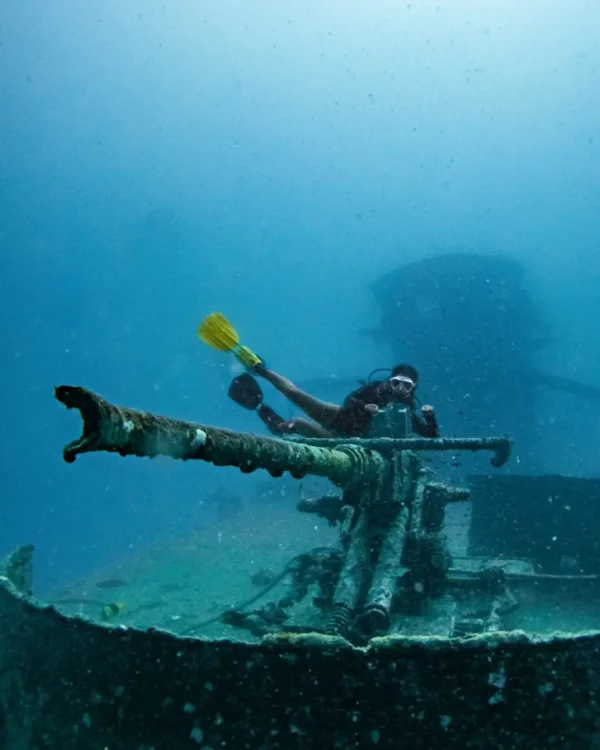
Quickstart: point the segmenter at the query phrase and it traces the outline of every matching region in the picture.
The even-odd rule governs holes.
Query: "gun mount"
[[[90,750],[97,748],[176,750],[197,746],[311,750],[315,747],[530,747],[533,732],[540,747],[591,748],[600,728],[595,707],[600,699],[599,633],[543,637],[526,635],[511,618],[518,609],[522,592],[575,582],[587,594],[597,590],[597,576],[542,576],[521,560],[451,557],[445,538],[445,507],[468,500],[471,492],[436,481],[421,459],[424,450],[491,450],[493,466],[501,466],[509,457],[510,441],[502,439],[420,441],[403,437],[360,441],[309,441],[275,440],[171,419],[113,405],[86,389],[62,386],[55,390],[58,401],[81,412],[84,434],[64,448],[64,459],[71,464],[79,454],[96,451],[148,457],[164,455],[183,460],[201,460],[250,472],[262,468],[277,477],[288,471],[296,479],[312,474],[330,479],[342,493],[299,502],[299,510],[321,515],[340,529],[340,547],[318,548],[299,555],[259,595],[213,619],[252,632],[255,642],[186,638],[186,631],[143,630],[68,615],[31,599],[31,547],[21,548],[0,567],[0,724],[4,746]],[[291,622],[288,610],[317,586],[311,622]],[[287,595],[253,612],[244,611],[285,579],[289,579]],[[198,634],[203,622],[186,629]]]
[[[372,439],[281,440],[243,434],[199,424],[180,421],[110,404],[98,395],[81,387],[59,386],[54,395],[66,407],[79,409],[83,422],[83,436],[64,447],[64,460],[71,464],[79,454],[100,451],[145,457],[164,455],[183,460],[201,459],[219,466],[236,466],[246,474],[260,468],[279,478],[286,471],[298,479],[310,474],[326,477],[343,489],[339,504],[351,510],[351,519],[342,532],[342,563],[336,567],[326,555],[322,562],[323,571],[316,574],[312,564],[313,578],[322,586],[318,604],[326,619],[322,626],[311,624],[305,630],[319,629],[332,635],[342,635],[362,644],[374,635],[407,629],[406,616],[423,618],[430,601],[449,594],[451,562],[443,532],[445,504],[469,499],[469,493],[434,482],[418,457],[421,451],[492,450],[492,465],[501,467],[509,458],[510,442],[507,438],[463,439],[376,438]],[[260,619],[264,620],[263,633],[279,630],[286,620],[285,610],[303,598],[309,588],[305,577],[297,574],[294,594],[250,614],[225,612],[225,621],[260,633]],[[332,550],[331,556],[339,558],[339,550]],[[503,588],[498,581],[494,595]]]

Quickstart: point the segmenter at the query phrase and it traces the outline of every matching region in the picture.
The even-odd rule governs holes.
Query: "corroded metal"
[[[424,532],[437,533],[441,532],[443,528],[446,505],[449,503],[469,501],[471,496],[470,489],[451,487],[439,482],[429,482],[423,486],[422,503],[422,518],[423,528]]]
[[[424,607],[428,599],[443,594],[450,562],[446,539],[442,532],[444,508],[447,502],[468,499],[468,492],[430,481],[430,474],[424,470],[417,454],[410,451],[401,451],[392,458],[392,470],[380,488],[365,489],[359,499],[345,498],[344,503],[355,505],[357,522],[351,528],[345,561],[338,578],[327,628],[328,633],[343,635],[356,643],[363,643],[370,635],[388,633],[395,615],[410,616]]]
[[[382,437],[380,438],[321,438],[301,439],[302,443],[319,447],[335,447],[339,445],[357,444],[364,448],[378,451],[383,455],[390,455],[397,451],[408,450],[418,452],[445,452],[468,451],[472,452],[489,451],[494,453],[490,463],[497,468],[504,465],[510,457],[512,442],[509,438],[502,437],[472,438],[394,438]]]
[[[371,509],[372,514],[381,515],[386,521],[381,538],[376,561],[366,597],[364,609],[360,619],[362,628],[367,634],[386,633],[391,623],[392,606],[399,579],[406,570],[402,564],[402,558],[410,526],[411,516],[414,516],[415,497],[420,492],[418,457],[413,453],[405,452],[396,454],[393,463],[393,471],[387,490],[391,496],[387,499],[389,507],[385,509]]]
[[[345,489],[339,505],[354,508],[354,521],[343,534],[344,561],[331,590],[326,629],[329,633],[346,635],[357,643],[364,643],[370,635],[389,631],[393,615],[408,616],[419,613],[431,597],[438,597],[445,592],[450,559],[442,531],[445,503],[466,499],[469,494],[434,482],[423,467],[419,455],[421,450],[493,450],[495,464],[500,465],[509,457],[510,441],[506,439],[433,439],[410,438],[395,439],[290,441],[238,433],[195,423],[180,421],[114,405],[82,387],[61,386],[56,389],[56,398],[69,408],[78,408],[83,420],[83,435],[64,449],[64,460],[73,462],[78,454],[93,451],[107,451],[127,455],[146,456],[167,455],[181,460],[200,459],[221,466],[237,466],[245,473],[262,467],[276,477],[287,471],[297,478],[310,474],[327,477]]]
[[[101,450],[140,456],[164,455],[238,466],[245,472],[261,467],[276,475],[289,470],[295,477],[310,473],[325,476],[344,486],[342,504],[354,508],[354,521],[336,558],[337,585],[328,596],[331,634],[277,632],[256,643],[200,640],[160,631],[101,625],[38,605],[31,597],[31,548],[23,547],[7,561],[0,587],[0,745],[15,750],[59,747],[63,750],[96,750],[99,746],[127,750],[178,750],[191,747],[259,747],[265,750],[363,747],[396,748],[504,747],[515,748],[550,747],[578,750],[596,745],[600,730],[597,706],[600,699],[599,632],[568,638],[527,636],[522,632],[484,633],[487,628],[503,628],[505,612],[517,602],[506,585],[540,590],[540,584],[554,586],[557,576],[538,576],[526,570],[509,571],[511,560],[449,567],[443,530],[445,504],[469,499],[469,493],[434,482],[419,461],[420,445],[435,450],[494,450],[498,461],[508,456],[509,441],[492,441],[367,441],[391,461],[350,440],[310,446],[237,433],[114,406],[85,389],[62,386],[55,393],[62,403],[83,413],[83,436],[65,448],[64,459],[72,462],[79,453]],[[409,580],[408,592],[423,581],[419,596],[464,600],[452,625],[442,637],[409,636],[411,615],[398,601],[407,595],[398,579]],[[387,627],[393,614],[392,628],[404,634],[362,640],[359,648],[341,637],[357,614],[367,635]],[[446,637],[477,628],[484,634],[466,638]],[[296,587],[303,596],[309,582],[303,578]],[[596,579],[579,583],[594,593]]]
[[[33,589],[33,561],[34,545],[22,545],[5,557],[0,563],[0,576],[8,580],[15,588],[19,592],[28,596],[32,595]]]
[[[571,638],[526,636],[523,632],[486,634],[465,639],[387,637],[374,639],[367,648],[355,648],[342,639],[313,634],[268,636],[261,644],[181,638],[163,631],[97,625],[35,604],[0,582],[0,707],[2,747],[14,750],[40,749],[95,750],[99,748],[181,750],[193,747],[310,750],[317,748],[489,748],[581,750],[594,747],[600,730],[600,689],[598,657],[600,633],[590,633]]]
[[[356,610],[364,584],[364,580],[369,568],[368,508],[364,507],[354,512],[359,513],[348,547],[333,598],[331,611],[326,630],[329,634],[345,635]]]
[[[287,471],[297,479],[310,474],[325,477],[342,487],[356,481],[365,484],[379,481],[388,467],[387,462],[380,454],[356,445],[323,448],[223,429],[169,418],[111,404],[100,396],[82,387],[62,385],[55,389],[55,397],[68,408],[75,408],[80,411],[83,422],[83,435],[63,449],[64,461],[72,463],[79,454],[97,451],[115,452],[123,456],[153,457],[163,455],[183,460],[199,459],[221,466],[235,466],[245,473],[250,473],[258,469],[264,469],[277,478]]]

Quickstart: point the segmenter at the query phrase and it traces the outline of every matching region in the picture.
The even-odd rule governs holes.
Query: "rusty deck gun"
[[[73,462],[79,454],[100,451],[143,457],[168,456],[182,460],[204,460],[218,466],[236,466],[246,474],[262,468],[276,478],[287,472],[299,479],[307,475],[326,477],[343,490],[340,503],[352,510],[352,518],[343,538],[343,562],[333,586],[330,579],[321,603],[327,618],[322,630],[331,634],[344,635],[359,641],[389,631],[394,616],[423,611],[427,601],[443,592],[451,562],[443,532],[444,509],[448,502],[468,499],[468,493],[433,481],[418,456],[423,451],[491,450],[493,466],[502,466],[510,455],[510,442],[507,438],[435,439],[408,438],[405,419],[402,438],[346,439],[292,441],[239,433],[205,425],[177,420],[111,404],[100,396],[84,388],[73,386],[59,386],[55,392],[56,398],[67,407],[79,410],[83,421],[83,434],[64,448],[64,461]]]

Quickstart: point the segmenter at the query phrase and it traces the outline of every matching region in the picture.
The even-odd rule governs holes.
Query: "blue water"
[[[0,306],[2,387],[0,391],[0,552],[27,541],[37,545],[39,589],[72,579],[129,552],[211,521],[214,510],[204,500],[225,481],[246,493],[260,480],[213,467],[92,455],[69,467],[61,461],[61,446],[78,435],[78,420],[52,399],[55,384],[83,384],[119,404],[240,429],[258,429],[256,421],[225,398],[233,362],[201,345],[194,332],[203,314],[223,310],[269,363],[294,379],[358,375],[391,363],[388,349],[359,333],[376,322],[379,311],[366,283],[404,263],[447,251],[468,250],[516,258],[527,271],[529,289],[558,341],[539,358],[546,369],[600,386],[599,293],[600,165],[600,4],[579,0],[411,3],[325,0],[297,2],[179,2],[23,0],[0,6]],[[540,404],[540,449],[554,471],[596,477],[600,452],[600,404],[547,393]]]

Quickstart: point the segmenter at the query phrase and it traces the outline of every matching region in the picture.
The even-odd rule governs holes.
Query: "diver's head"
[[[393,395],[402,400],[412,400],[414,397],[419,378],[417,370],[410,365],[404,364],[400,364],[393,368],[389,382]]]

